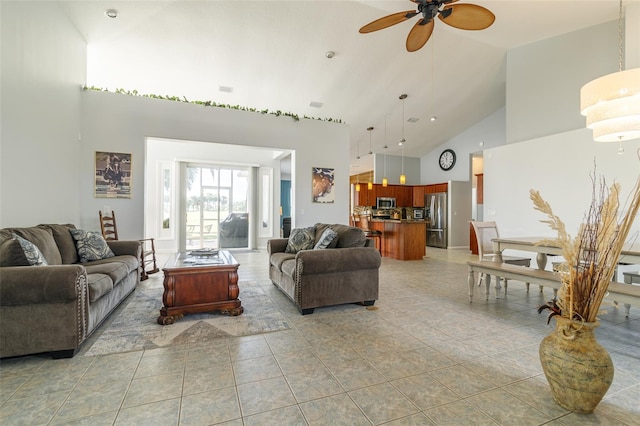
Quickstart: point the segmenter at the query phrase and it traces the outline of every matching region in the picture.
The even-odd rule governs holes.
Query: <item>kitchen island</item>
[[[426,231],[427,221],[423,220],[393,219],[372,219],[370,223],[371,229],[382,232],[381,241],[381,253],[383,257],[388,257],[400,260],[421,260],[425,256],[426,244]]]

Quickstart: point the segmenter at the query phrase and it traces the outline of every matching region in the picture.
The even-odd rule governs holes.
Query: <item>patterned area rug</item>
[[[285,330],[289,328],[287,320],[274,303],[256,282],[239,282],[240,298],[245,313],[234,317],[215,312],[198,314],[188,314],[171,325],[162,326],[156,323],[162,303],[162,280],[149,280],[147,286],[141,286],[112,314],[107,323],[103,324],[85,344],[81,354],[85,356],[92,356],[194,343],[201,343],[222,338],[242,336]]]

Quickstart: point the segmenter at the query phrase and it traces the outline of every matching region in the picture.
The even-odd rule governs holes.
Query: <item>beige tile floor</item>
[[[556,405],[552,399],[540,367],[537,353],[540,340],[552,330],[534,308],[552,294],[548,289],[542,297],[536,288],[527,293],[524,284],[511,281],[507,295],[485,301],[478,295],[473,304],[468,304],[465,261],[470,258],[466,251],[429,249],[426,260],[405,262],[385,258],[380,273],[380,298],[373,311],[354,305],[317,309],[313,315],[302,316],[268,280],[266,252],[238,254],[240,280],[256,280],[290,320],[290,330],[240,338],[221,339],[219,345],[193,345],[92,357],[79,354],[69,360],[52,360],[42,355],[0,360],[0,423],[4,425],[336,425],[531,425],[640,424],[640,309],[632,308],[630,319],[622,311],[609,307],[596,336],[609,351],[616,367],[614,383],[593,415],[574,415]],[[150,279],[161,280],[161,273]]]

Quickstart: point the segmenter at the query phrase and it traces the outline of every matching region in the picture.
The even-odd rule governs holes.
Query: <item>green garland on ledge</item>
[[[295,121],[299,121],[300,119],[299,115],[291,112],[273,111],[266,109],[259,110],[254,108],[237,105],[223,104],[212,101],[190,101],[185,97],[156,95],[154,94],[141,94],[136,90],[131,91],[119,88],[115,89],[115,92],[112,92],[108,89],[91,86],[83,86],[81,90],[85,91],[89,90],[122,94],[133,96],[138,96],[166,100],[188,103],[205,106],[222,108],[252,112],[258,112],[262,114],[269,114],[277,116],[285,116],[290,117]],[[343,124],[342,120],[330,118],[321,118],[311,117],[304,115],[302,118],[307,119],[332,122]]]

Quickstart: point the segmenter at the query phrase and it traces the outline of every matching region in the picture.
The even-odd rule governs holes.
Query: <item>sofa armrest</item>
[[[285,251],[288,242],[288,238],[280,238],[278,239],[271,239],[267,241],[267,250],[269,254],[270,255],[274,253],[286,252]]]
[[[75,300],[80,297],[79,290],[82,286],[86,286],[87,279],[85,267],[81,265],[68,265],[28,266],[0,267],[0,306],[11,306],[48,303],[66,302]]]
[[[116,256],[121,255],[131,255],[137,258],[141,258],[142,249],[142,245],[141,241],[135,240],[130,241],[120,240],[110,240],[106,242]]]
[[[314,250],[305,250],[299,251],[296,255],[296,261],[298,269],[303,275],[351,271],[369,269],[378,269],[381,264],[381,256],[377,249],[370,247],[352,247],[348,248],[338,248]]]

